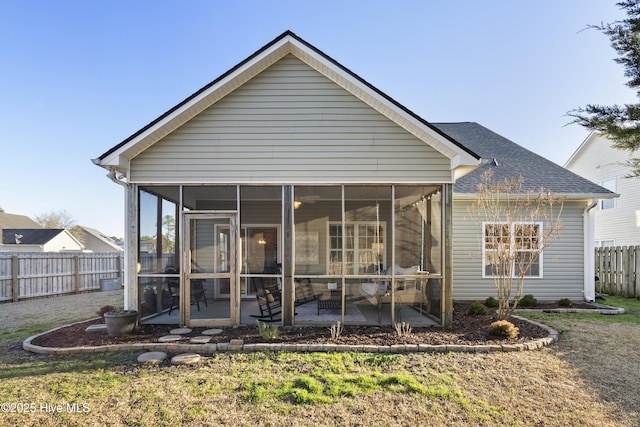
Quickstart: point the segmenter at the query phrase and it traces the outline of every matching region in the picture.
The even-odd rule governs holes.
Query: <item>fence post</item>
[[[622,264],[621,277],[621,289],[624,296],[627,297],[628,295],[629,278],[630,262],[630,254],[629,247],[625,246],[622,249],[622,255],[621,260]]]
[[[632,279],[633,287],[633,292],[630,297],[640,298],[640,273],[639,275],[640,269],[640,246],[634,246],[634,255],[635,267],[633,273],[633,281]]]
[[[16,303],[19,299],[19,260],[17,256],[12,256],[11,259],[12,283],[12,301]]]
[[[80,291],[80,281],[79,262],[79,258],[76,254],[73,258],[74,274],[74,289],[75,293],[79,293]]]

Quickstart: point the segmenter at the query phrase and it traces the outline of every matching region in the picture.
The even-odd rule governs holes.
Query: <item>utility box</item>
[[[122,283],[120,278],[104,278],[106,279],[101,279],[99,280],[100,286],[100,290],[103,291],[109,291],[118,290],[122,288]]]

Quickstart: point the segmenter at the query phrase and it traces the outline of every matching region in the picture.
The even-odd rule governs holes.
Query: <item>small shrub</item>
[[[537,304],[537,300],[533,295],[529,294],[526,295],[520,299],[519,304],[520,306],[525,307],[535,307]]]
[[[344,325],[339,321],[338,321],[330,327],[331,337],[335,338],[339,337],[344,330]]]
[[[117,308],[113,306],[109,305],[104,305],[106,306],[102,306],[97,312],[98,316],[104,319],[104,314],[108,312],[118,311],[117,310]]]
[[[257,320],[256,323],[257,323],[258,331],[261,337],[266,340],[272,340],[279,337],[278,325],[268,325],[264,322]]]
[[[410,336],[411,334],[411,329],[412,331],[410,324],[405,322],[399,322],[395,323],[395,329],[399,337]]]
[[[469,307],[468,313],[471,315],[486,315],[487,313],[487,307],[483,304],[479,302],[473,302]]]
[[[492,323],[489,327],[489,334],[493,336],[508,338],[516,338],[519,333],[519,329],[512,323],[508,321],[504,320],[500,320]]]
[[[571,307],[572,305],[572,303],[570,299],[568,298],[563,298],[558,301],[558,305],[561,307]]]
[[[499,305],[498,300],[495,298],[491,296],[485,299],[484,305],[487,307],[493,308],[497,308]]]

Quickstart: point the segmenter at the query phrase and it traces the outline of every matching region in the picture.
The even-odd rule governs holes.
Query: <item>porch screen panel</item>
[[[353,268],[352,251],[347,249],[353,245],[353,232],[342,230],[342,186],[295,186],[294,191],[294,269],[296,312],[294,320],[296,324],[313,323],[330,323],[342,319],[342,267],[344,253],[348,271]],[[346,249],[343,253],[343,232],[347,237]],[[332,279],[336,280],[333,285],[329,285]]]
[[[431,288],[439,287],[439,277],[434,278],[430,276],[438,274],[441,267],[441,241],[440,227],[434,227],[433,221],[435,217],[441,218],[441,213],[435,198],[441,191],[439,186],[397,186],[395,204],[395,262],[393,266],[394,281],[390,289],[393,297],[396,309],[395,313],[398,317],[416,310],[422,313],[430,313],[435,306]]]
[[[282,285],[281,266],[282,259],[281,248],[282,199],[282,186],[241,186],[240,191],[240,214],[241,292],[243,296],[255,295],[259,291]]]

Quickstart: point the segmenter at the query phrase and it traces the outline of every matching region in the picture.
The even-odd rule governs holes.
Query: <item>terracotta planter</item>
[[[112,337],[121,336],[130,334],[134,329],[137,322],[138,312],[135,310],[121,310],[123,311],[111,312],[106,312],[104,315],[105,323],[107,327],[108,336]]]

